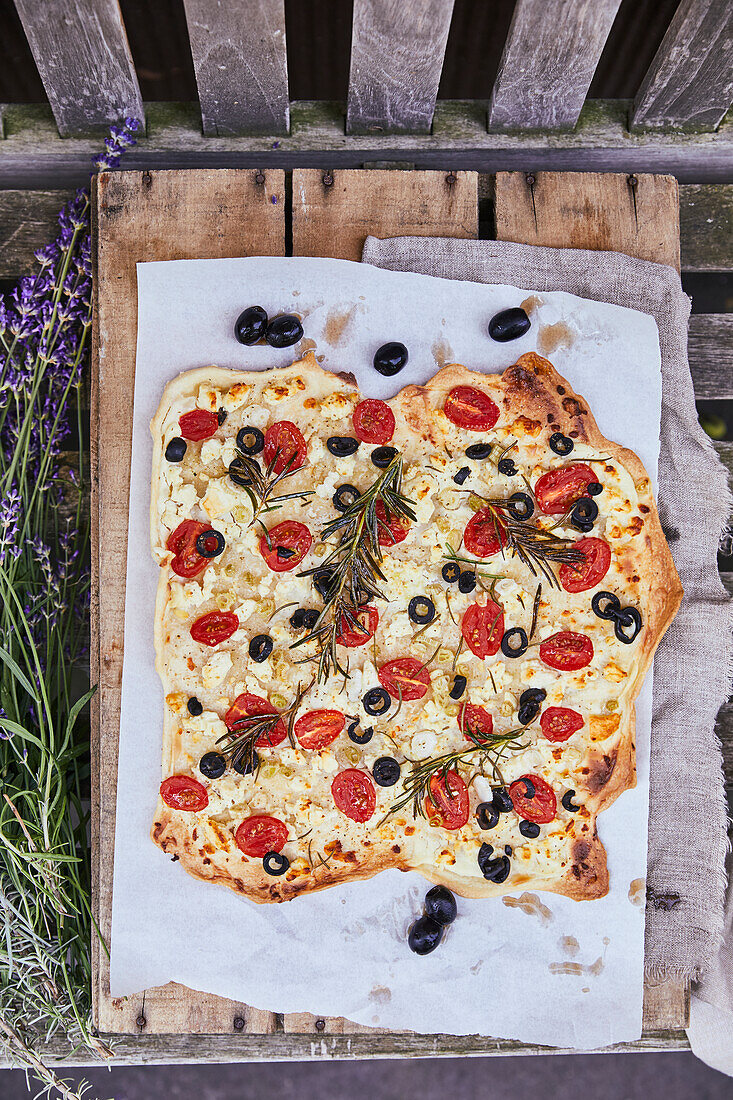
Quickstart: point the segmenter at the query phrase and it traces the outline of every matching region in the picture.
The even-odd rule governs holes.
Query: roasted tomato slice
[[[611,549],[605,540],[594,537],[580,539],[574,543],[572,549],[583,553],[583,561],[565,563],[560,566],[559,573],[560,582],[564,590],[571,593],[576,593],[588,590],[598,585],[608,571],[611,561]]]
[[[499,417],[499,409],[492,399],[482,391],[473,387],[463,385],[453,388],[449,393],[444,404],[444,412],[450,421],[460,427],[475,431],[485,431],[493,428]]]
[[[229,731],[236,731],[241,720],[247,717],[273,715],[278,713],[277,709],[265,698],[249,693],[243,693],[238,696],[225,714],[224,721]],[[283,742],[287,736],[287,731],[284,723],[280,720],[267,732],[260,735],[256,742],[256,748],[262,748],[275,747]]]
[[[417,700],[424,697],[430,685],[430,676],[428,671],[420,661],[414,658],[407,657],[391,660],[384,664],[378,671],[378,678],[381,684],[393,699],[401,699],[405,701]]]
[[[196,409],[179,416],[179,428],[182,437],[191,441],[202,441],[214,435],[219,428],[218,417],[216,413],[200,409]]]
[[[267,537],[263,534],[259,543],[259,550],[267,565],[274,571],[279,572],[290,571],[300,564],[312,545],[312,536],[307,526],[297,521],[287,520],[276,525],[268,531]]]
[[[493,732],[493,717],[484,707],[466,702],[461,707],[459,714],[459,727],[467,737],[469,733],[479,740],[483,737],[490,737]]]
[[[429,784],[429,793],[425,800],[425,808],[428,819],[438,817],[442,826],[449,830],[458,830],[467,823],[469,814],[469,800],[468,789],[462,777],[456,771],[448,771],[445,775],[441,772],[431,776]]]
[[[375,399],[366,399],[357,404],[353,413],[353,424],[355,435],[360,441],[371,444],[386,444],[392,439],[395,429],[395,418],[391,409],[385,402]]]
[[[580,633],[568,631],[563,631],[555,634],[541,642],[540,649],[540,659],[550,667],[562,671],[574,671],[586,667],[594,657],[594,649],[591,639]]]
[[[304,438],[298,427],[290,421],[280,421],[268,427],[265,433],[264,452],[264,460],[268,468],[274,459],[273,471],[277,474],[281,473],[287,468],[292,472],[299,468],[304,464],[307,453],[307,446]]]
[[[546,473],[539,478],[534,487],[534,493],[538,506],[546,515],[563,515],[586,491],[589,484],[596,481],[596,476],[589,465],[578,462],[559,467]]]
[[[332,796],[337,809],[350,819],[357,822],[367,822],[372,816],[376,807],[376,795],[374,785],[370,777],[366,773],[356,769],[348,769],[336,775],[331,785]]]
[[[377,608],[373,606],[366,605],[359,607],[356,617],[359,627],[349,620],[345,613],[342,613],[336,638],[337,643],[348,648],[354,648],[366,644],[375,634],[379,621],[379,614]]]
[[[186,811],[200,811],[208,806],[208,794],[204,785],[194,778],[186,775],[173,775],[164,780],[160,787],[160,794],[165,804],[174,809]]]
[[[503,608],[493,600],[488,600],[486,605],[475,603],[469,606],[463,616],[461,627],[461,633],[469,649],[477,656],[482,659],[494,655],[498,652],[504,632],[504,617]]]
[[[579,713],[569,708],[557,707],[551,707],[544,710],[540,718],[540,725],[545,738],[552,742],[563,742],[584,726],[584,719]]]
[[[552,788],[540,776],[530,774],[519,778],[509,786],[509,793],[515,811],[521,818],[539,824],[548,823],[555,819],[557,807],[556,797]]]
[[[287,842],[288,832],[287,826],[277,818],[267,815],[254,815],[244,820],[237,829],[235,835],[236,844],[245,855],[262,858],[269,852],[273,851],[279,853]]]
[[[213,647],[231,637],[238,628],[239,624],[238,616],[232,612],[213,611],[200,617],[191,625],[190,632],[191,636],[196,642]]]
[[[392,511],[387,518],[387,511],[383,502],[379,499],[376,504],[376,511],[378,538],[380,546],[389,547],[402,542],[407,536],[409,529],[409,519]]]
[[[196,548],[196,540],[200,534],[211,529],[209,525],[188,519],[181,522],[169,536],[166,543],[166,548],[174,554],[171,564],[172,570],[178,575],[186,579],[190,579],[202,572],[210,560],[200,555]]]
[[[505,544],[505,537],[499,525],[499,521],[494,518],[490,509],[486,507],[476,512],[468,522],[464,532],[464,546],[468,552],[480,558],[487,558],[499,552]]]
[[[294,734],[303,749],[320,750],[328,746],[339,736],[345,725],[345,717],[343,713],[337,710],[320,709],[308,712],[300,717],[295,723]]]

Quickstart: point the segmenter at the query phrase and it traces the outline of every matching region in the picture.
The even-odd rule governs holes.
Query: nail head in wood
[[[323,186],[328,188],[334,186],[334,177],[333,173],[329,171],[325,171],[322,176],[322,180]]]
[[[637,188],[639,182],[637,176],[631,173],[627,178],[627,182],[630,188],[633,190]]]
[[[451,172],[446,175],[446,184],[451,188],[457,181],[457,176],[455,172]]]
[[[140,1028],[144,1028],[147,1022],[144,1014],[140,1013],[136,1019],[136,1025]]]
[[[325,1019],[317,1019],[315,1022],[315,1027],[318,1032],[325,1030]]]
[[[255,183],[259,185],[264,185],[266,178],[264,173],[261,170],[256,172],[255,177]]]
[[[525,178],[526,182],[529,187],[533,187],[536,183],[536,179],[535,175],[531,173],[526,173]]]
[[[245,1023],[244,1017],[239,1016],[235,1016],[233,1022],[233,1026],[236,1031],[241,1031],[244,1029]]]

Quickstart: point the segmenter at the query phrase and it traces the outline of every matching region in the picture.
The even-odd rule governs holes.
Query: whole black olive
[[[275,318],[268,324],[265,336],[267,344],[274,348],[283,348],[291,346],[299,341],[303,336],[303,328],[301,322],[294,314],[284,314]]]
[[[332,436],[327,439],[326,445],[329,452],[336,457],[347,457],[352,455],[356,452],[360,445],[360,441],[354,437],[346,436]]]
[[[401,768],[398,762],[392,757],[385,756],[377,759],[374,763],[372,769],[372,774],[375,781],[379,786],[386,787],[394,785],[399,779],[401,772]]]
[[[531,497],[527,493],[517,492],[510,497],[507,504],[507,510],[512,518],[521,522],[528,520],[534,514],[534,503]]]
[[[520,695],[518,711],[518,719],[521,725],[526,725],[533,721],[539,714],[542,702],[546,699],[546,693],[545,689],[531,688],[526,690]]]
[[[444,886],[438,885],[431,888],[427,893],[425,899],[425,914],[441,925],[445,926],[453,922],[457,915],[457,906],[454,894]]]
[[[343,484],[337,488],[332,499],[335,508],[340,511],[344,512],[353,505],[360,496],[360,491],[354,486],[350,484]]]
[[[592,597],[591,606],[594,613],[600,618],[604,620],[611,620],[615,619],[620,610],[620,602],[617,596],[610,592],[602,591],[597,593]]]
[[[500,813],[510,812],[514,810],[512,799],[504,786],[493,789],[492,805]]]
[[[576,501],[571,511],[570,520],[571,525],[582,531],[588,530],[588,525],[592,525],[598,516],[598,506],[592,498],[587,496],[583,496]]]
[[[614,632],[617,639],[626,644],[630,644],[637,638],[642,626],[642,618],[640,612],[634,607],[628,606],[620,610],[616,615],[614,621]]]
[[[519,830],[521,835],[529,839],[535,839],[540,833],[540,828],[537,823],[525,820],[521,820],[519,826]]]
[[[375,687],[367,691],[362,698],[362,704],[366,713],[376,717],[385,714],[389,709],[391,705],[391,698],[388,692],[382,687]]]
[[[429,597],[420,595],[414,597],[409,601],[408,608],[408,616],[414,623],[422,625],[432,622],[436,614],[434,602]]]
[[[182,437],[174,437],[169,442],[165,451],[165,456],[166,460],[173,463],[177,463],[182,461],[185,455],[187,448],[187,443]]]
[[[261,634],[253,637],[249,644],[249,656],[257,663],[261,663],[265,661],[273,651],[273,641],[271,637],[265,634]]]
[[[226,769],[226,759],[223,754],[216,752],[207,752],[200,760],[199,765],[199,769],[205,777],[215,779],[223,775]]]
[[[493,804],[488,802],[482,802],[476,806],[476,816],[479,827],[483,830],[487,830],[495,827],[499,819],[499,812]]]
[[[571,453],[574,448],[574,441],[569,437],[560,432],[555,432],[550,436],[549,443],[550,449],[555,453],[561,456],[565,456]]]
[[[460,572],[458,583],[459,591],[465,594],[472,592],[476,587],[476,573],[469,569]]]
[[[208,529],[197,536],[195,544],[197,552],[204,558],[211,559],[221,554],[225,547],[225,540],[223,535],[218,531],[214,529]]]
[[[372,464],[379,469],[386,469],[396,457],[398,453],[397,449],[389,446],[380,446],[371,452],[370,457]]]
[[[317,609],[308,609],[304,612],[302,621],[303,627],[311,631],[315,626],[318,620],[320,613]]]
[[[241,458],[235,458],[230,464],[228,468],[228,475],[232,482],[241,487],[248,487],[252,485],[252,476],[246,465]]]
[[[356,744],[361,745],[368,743],[372,739],[374,732],[373,726],[362,730],[359,729],[359,721],[356,719],[350,723],[347,729],[347,734],[350,740]]]
[[[512,628],[504,633],[501,642],[501,650],[504,655],[510,658],[517,658],[523,655],[526,651],[528,647],[528,637],[523,628]]]
[[[453,482],[459,485],[463,485],[470,474],[470,467],[461,467],[453,477]]]
[[[253,749],[251,755],[246,753],[241,756],[235,756],[232,760],[232,767],[234,771],[241,775],[247,775],[256,770],[259,764],[259,756]]]
[[[579,812],[580,806],[574,804],[572,800],[576,793],[575,789],[568,789],[563,795],[561,801],[562,806],[569,812]]]
[[[451,698],[455,700],[460,699],[466,689],[467,683],[467,678],[462,675],[455,675],[452,686],[449,693]]]
[[[312,574],[312,582],[314,587],[320,596],[325,600],[334,594],[338,583],[335,574],[330,569],[321,569]]]
[[[222,407],[220,407],[217,412],[217,421],[220,428],[227,419],[228,415],[227,411]]]
[[[273,851],[266,854],[263,858],[263,868],[267,874],[274,876],[279,876],[283,874],[288,870],[290,863],[286,856]]]
[[[252,346],[265,337],[268,321],[268,315],[262,306],[251,306],[242,311],[235,322],[234,331],[235,337],[242,345]]]
[[[443,926],[430,916],[422,915],[410,927],[408,934],[408,945],[413,952],[419,955],[425,955],[433,951],[440,944],[443,934]]]
[[[449,562],[442,567],[441,575],[446,582],[452,584],[459,580],[461,571],[457,562]]]
[[[482,844],[477,856],[479,867],[485,879],[498,884],[504,882],[509,875],[511,867],[509,858],[505,855],[499,856],[492,856],[493,849],[490,845]]]
[[[506,476],[516,476],[518,472],[514,461],[510,458],[503,458],[499,460],[497,468],[499,473]]]
[[[488,332],[490,337],[497,342],[507,342],[519,338],[528,332],[531,324],[527,313],[520,307],[512,307],[499,312],[489,321]]]
[[[236,438],[236,447],[245,454],[249,456],[260,453],[264,448],[264,434],[259,428],[249,425],[239,429]]]
[[[589,496],[593,497],[599,495],[603,490],[603,485],[598,482],[590,482],[586,487],[586,492]]]
[[[408,351],[404,344],[397,342],[388,342],[380,347],[375,353],[373,361],[374,368],[381,374],[388,377],[395,375],[403,369],[408,361]]]
[[[192,716],[199,716],[203,711],[203,707],[197,697],[190,697],[186,706],[189,712]]]
[[[465,453],[467,457],[473,460],[482,460],[487,458],[490,456],[492,449],[492,445],[488,443],[481,443],[477,444],[473,444],[466,448]]]

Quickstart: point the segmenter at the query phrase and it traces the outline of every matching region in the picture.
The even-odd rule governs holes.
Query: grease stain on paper
[[[580,947],[578,940],[572,936],[562,936],[559,941],[559,945],[561,949],[569,958],[573,958],[578,954]]]
[[[541,326],[538,336],[538,351],[544,356],[548,356],[559,348],[570,348],[576,339],[576,333],[563,321],[559,321],[554,324]]]
[[[529,915],[537,916],[543,925],[550,922],[553,916],[552,912],[539,898],[535,893],[523,892],[518,899],[511,896],[506,895],[502,897],[502,901],[505,906],[512,908],[518,908]]]
[[[391,990],[386,987],[376,986],[369,992],[368,1000],[379,1005],[384,1005],[390,1002],[392,997]]]
[[[299,350],[302,356],[305,356],[309,351],[313,351],[316,349],[317,345],[315,341],[309,338],[303,338],[300,344]]]
[[[543,304],[543,300],[538,295],[531,295],[522,302],[520,306],[525,312],[529,316],[538,309]]]
[[[324,338],[331,346],[335,346],[339,344],[350,321],[355,311],[355,306],[345,310],[332,310],[327,316],[324,328]]]
[[[643,908],[645,904],[645,888],[646,884],[644,878],[637,878],[631,881],[628,892],[628,897],[631,904],[639,908]]]
[[[553,974],[570,975],[588,975],[597,976],[601,974],[605,965],[602,957],[598,957],[593,963],[586,965],[575,962],[566,961],[550,963],[548,967],[549,971]]]
[[[448,363],[453,362],[454,358],[454,354],[451,345],[442,337],[438,337],[433,343],[431,350],[434,359],[438,368],[441,369]]]

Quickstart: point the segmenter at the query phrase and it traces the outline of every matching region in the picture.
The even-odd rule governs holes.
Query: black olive
[[[322,598],[326,601],[334,592],[338,583],[333,571],[326,569],[321,569],[312,574],[312,582],[315,589]]]
[[[372,774],[375,781],[379,786],[386,787],[393,786],[399,779],[401,772],[400,764],[393,758],[388,756],[384,756],[377,759],[374,763],[372,769]]]
[[[320,613],[317,609],[309,609],[304,612],[302,622],[303,627],[311,631],[315,626],[319,617]]]
[[[614,621],[614,632],[617,639],[626,644],[630,644],[637,638],[642,626],[642,618],[640,612],[634,607],[628,606],[620,610],[616,615]],[[627,633],[630,629],[631,633]]]
[[[372,464],[379,469],[386,469],[392,462],[398,454],[397,449],[389,446],[381,446],[372,451],[370,457]]]
[[[219,426],[222,426],[226,420],[228,415],[227,411],[222,407],[220,407],[217,412],[217,421]]]
[[[209,559],[216,557],[222,553],[226,545],[224,537],[220,532],[213,529],[208,529],[197,536],[195,545],[198,553],[203,557]]]
[[[499,812],[493,804],[488,802],[482,802],[476,806],[476,816],[479,827],[483,830],[487,830],[495,827],[499,819]]]
[[[197,697],[191,697],[188,701],[187,706],[189,713],[193,716],[199,716],[203,711],[203,707]]]
[[[574,441],[569,437],[560,432],[555,432],[550,436],[549,443],[550,449],[555,453],[561,456],[565,456],[571,453],[574,448]]]
[[[262,306],[251,306],[242,311],[235,323],[234,330],[235,338],[242,344],[249,346],[253,345],[265,337],[268,321],[268,315]]]
[[[501,642],[501,650],[504,655],[510,658],[517,658],[523,655],[526,651],[528,647],[528,637],[523,628],[512,628],[504,633]]]
[[[574,529],[582,533],[587,534],[593,530],[593,521],[583,521],[578,519],[574,519],[571,524]]]
[[[469,569],[460,572],[458,583],[459,591],[466,594],[471,592],[475,589],[477,581],[475,572]]]
[[[265,336],[267,344],[274,348],[283,348],[291,346],[299,341],[303,336],[303,328],[301,322],[294,314],[284,314],[275,318],[268,324]]]
[[[326,445],[329,452],[336,457],[347,457],[352,455],[356,452],[360,445],[360,441],[354,437],[346,436],[332,436],[327,439]]]
[[[391,704],[391,698],[388,692],[382,687],[375,687],[367,691],[362,698],[362,704],[366,713],[375,716],[380,716],[387,712]]]
[[[430,916],[423,915],[412,924],[408,932],[408,945],[413,952],[419,955],[425,955],[433,951],[440,944],[443,934],[443,926]]]
[[[461,467],[453,477],[454,482],[459,485],[463,485],[470,474],[470,467]]]
[[[455,562],[449,562],[442,567],[441,574],[444,580],[448,583],[452,584],[459,580],[460,574],[460,566]]]
[[[404,344],[397,342],[388,342],[380,347],[375,353],[373,361],[374,368],[381,374],[388,377],[395,375],[404,368],[408,361],[408,351]]]
[[[519,830],[521,835],[529,839],[534,839],[540,835],[540,828],[537,823],[525,820],[521,820],[519,826]]]
[[[359,731],[359,722],[356,718],[347,728],[347,734],[350,740],[356,744],[361,745],[368,743],[373,738],[374,730],[371,726]]]
[[[589,528],[598,517],[598,506],[591,497],[583,496],[577,500],[571,511],[570,520],[571,525],[582,531],[587,531]]]
[[[452,686],[449,693],[451,698],[455,700],[460,699],[466,689],[467,683],[467,678],[462,675],[455,675]]]
[[[528,724],[536,718],[539,713],[542,703],[546,698],[546,691],[543,689],[531,688],[525,690],[521,695],[519,700],[518,717],[520,724],[524,725]]]
[[[420,595],[412,598],[408,605],[408,618],[417,624],[423,625],[432,622],[436,614],[434,602],[429,597]]]
[[[199,769],[204,776],[208,778],[215,779],[223,775],[226,769],[226,759],[224,755],[220,753],[211,751],[203,755],[199,763]]]
[[[499,856],[492,856],[493,849],[490,845],[482,844],[478,854],[478,861],[479,867],[485,879],[498,884],[504,882],[509,875],[511,867],[509,858],[505,855]]]
[[[492,804],[499,813],[503,813],[510,812],[514,809],[512,800],[506,788],[502,786],[494,789],[493,793]]]
[[[615,619],[620,610],[620,602],[617,596],[610,592],[602,591],[597,593],[592,597],[591,606],[594,613],[600,618],[604,620],[611,620]]]
[[[523,797],[529,800],[533,799],[536,794],[536,788],[534,783],[529,777],[523,776],[517,782],[522,782],[525,786],[525,792]]]
[[[273,641],[271,637],[265,634],[261,634],[253,637],[249,644],[249,655],[256,663],[260,663],[266,660],[272,652],[273,648]]]
[[[264,434],[259,428],[252,426],[245,426],[238,431],[236,438],[236,442],[237,448],[245,454],[251,456],[260,453],[264,448]]]
[[[283,561],[288,560],[295,556],[296,551],[292,548],[278,545],[276,548],[276,554],[278,559]]]
[[[266,873],[273,876],[279,876],[285,873],[290,866],[290,862],[287,857],[279,853],[273,851],[267,853],[263,858],[263,867]]]
[[[503,475],[508,476],[516,476],[518,472],[514,461],[510,458],[501,458],[498,463],[498,472]]]
[[[238,757],[236,755],[232,761],[232,767],[234,771],[241,775],[247,775],[256,770],[259,764],[259,756],[253,749],[251,755],[246,753]]]
[[[246,466],[240,458],[235,458],[228,467],[228,474],[230,479],[237,485],[241,487],[248,487],[252,485],[252,477]]]
[[[521,337],[528,331],[531,325],[530,320],[525,310],[520,307],[513,307],[501,311],[493,316],[489,323],[488,329],[489,337],[498,342],[508,342]]]
[[[431,888],[427,893],[425,899],[425,914],[441,925],[445,926],[453,922],[457,915],[457,907],[454,895],[444,886],[438,885]]]
[[[572,800],[576,793],[575,789],[568,789],[563,795],[561,801],[562,806],[569,812],[579,812],[580,806],[575,805]]]
[[[176,463],[181,462],[185,455],[187,448],[187,443],[182,437],[174,437],[169,442],[165,451],[165,457],[169,462]]]
[[[513,850],[511,846],[507,844],[504,848],[504,851],[507,856],[511,856],[513,854]]]
[[[603,491],[603,487],[601,483],[597,482],[590,482],[586,488],[586,492],[589,496],[593,497],[599,495]]]
[[[477,444],[473,444],[466,448],[465,453],[468,458],[475,460],[482,460],[487,458],[490,456],[492,449],[492,445],[487,443],[481,443]]]
[[[290,625],[296,629],[301,629],[304,625],[304,619],[306,612],[304,608],[298,608],[290,617],[289,621]]]
[[[534,514],[534,503],[531,497],[527,493],[517,492],[510,497],[507,503],[507,510],[512,518],[521,522],[528,520]]]
[[[352,506],[361,495],[359,490],[351,484],[343,484],[337,488],[332,499],[335,508],[340,511],[343,512]]]

